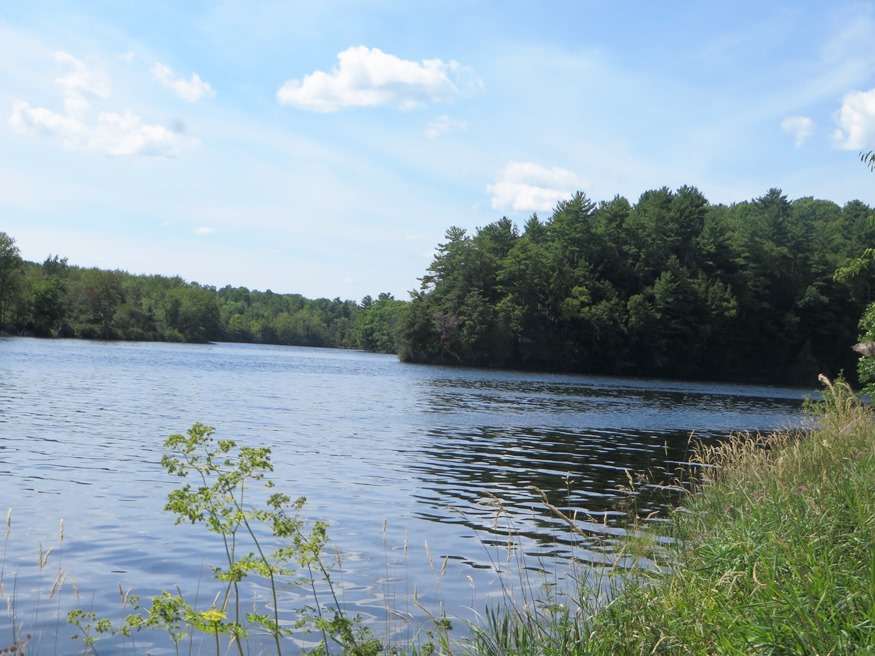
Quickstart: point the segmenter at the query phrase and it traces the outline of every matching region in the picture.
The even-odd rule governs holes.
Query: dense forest
[[[405,361],[593,373],[812,384],[818,373],[854,375],[857,357],[852,350],[863,314],[872,299],[875,265],[867,247],[875,243],[875,218],[870,207],[856,200],[843,206],[808,197],[790,201],[776,188],[759,198],[727,206],[710,204],[698,189],[685,186],[675,191],[664,188],[645,192],[634,205],[620,196],[596,204],[581,192],[558,204],[546,221],[533,214],[521,229],[505,217],[470,234],[452,226],[409,303],[385,294],[360,301],[318,299],[228,286],[218,289],[173,277],[145,276],[70,265],[66,259],[51,255],[41,264],[21,260],[13,238],[0,231],[0,333],[103,339],[242,342],[350,348],[398,354]],[[835,275],[853,268],[854,275]]]
[[[757,199],[730,205],[711,205],[697,189],[685,186],[675,191],[665,188],[644,192],[634,206],[622,197],[596,204],[580,192],[557,206],[547,221],[533,214],[521,231],[505,217],[470,234],[459,228],[450,228],[405,316],[398,351],[404,360],[614,374],[812,384],[818,373],[855,375],[856,357],[851,348],[857,338],[859,321],[870,300],[875,268],[867,264],[854,276],[834,276],[837,270],[862,257],[867,246],[875,244],[875,225],[870,207],[856,200],[841,207],[829,201],[803,198],[791,202],[776,188]]]
[[[132,275],[125,272],[73,266],[64,258],[50,256],[41,264],[23,261],[12,237],[0,231],[0,332],[37,336],[117,340],[206,342],[221,341],[362,349],[380,352],[394,352],[400,315],[410,305],[384,293],[375,298],[365,297],[361,303],[337,298],[310,300],[298,294],[283,294],[228,286],[218,289],[175,277]]]

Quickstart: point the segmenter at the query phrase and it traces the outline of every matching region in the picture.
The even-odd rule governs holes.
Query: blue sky
[[[448,226],[475,229],[507,215],[520,225],[535,211],[546,218],[557,201],[579,189],[598,202],[621,194],[633,202],[647,189],[696,185],[713,204],[757,198],[776,186],[792,199],[809,195],[843,204],[856,198],[875,206],[875,176],[859,162],[858,152],[875,148],[875,2],[627,1],[470,1],[170,2],[30,0],[5,4],[0,17],[0,229],[15,238],[24,259],[40,261],[55,253],[78,265],[182,276],[185,280],[356,300],[385,291],[404,299],[418,284]]]

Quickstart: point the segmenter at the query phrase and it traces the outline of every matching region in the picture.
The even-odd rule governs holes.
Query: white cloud
[[[216,94],[215,90],[207,83],[202,80],[195,72],[189,81],[183,78],[175,77],[172,69],[165,65],[157,62],[151,69],[152,76],[157,80],[166,88],[173,91],[179,98],[188,102],[196,102],[204,98],[213,98]]]
[[[446,102],[480,89],[481,82],[473,71],[453,61],[446,63],[439,59],[424,60],[420,62],[404,60],[375,48],[359,46],[350,48],[338,54],[338,65],[329,73],[318,71],[307,75],[301,80],[288,80],[277,92],[278,103],[316,112],[332,112],[351,107],[389,107],[407,111],[436,102]]]
[[[100,71],[89,69],[84,63],[67,53],[59,51],[55,53],[55,60],[60,63],[68,65],[72,70],[67,74],[56,79],[56,82],[61,89],[64,100],[65,108],[70,115],[77,115],[89,109],[91,99],[104,99],[110,97],[109,85],[105,75]]]
[[[791,116],[784,119],[781,124],[781,129],[789,134],[793,135],[796,147],[800,147],[813,133],[815,126],[814,122],[809,117],[799,116]]]
[[[547,168],[535,163],[510,161],[506,164],[495,183],[487,186],[487,191],[492,194],[491,205],[493,209],[521,211],[544,211],[552,209],[559,200],[566,199],[583,186],[583,181],[574,173],[557,167]]]
[[[194,230],[195,234],[199,236],[205,236],[213,234],[215,231],[213,227],[202,226],[204,227],[199,227]]]
[[[56,60],[71,67],[72,71],[56,80],[61,92],[65,110],[62,114],[43,107],[34,107],[24,100],[14,99],[8,123],[18,133],[36,133],[58,138],[65,148],[76,150],[90,150],[113,156],[146,155],[153,156],[176,156],[183,147],[194,142],[179,131],[158,125],[144,123],[139,116],[129,111],[122,113],[101,110],[92,106],[94,102],[110,98],[109,83],[105,75],[90,68],[68,53],[58,52],[55,56]]]
[[[19,100],[13,100],[13,112],[9,117],[9,123],[16,132],[25,132],[31,129],[46,135],[58,134],[64,135],[71,140],[82,132],[83,127],[77,119],[71,116],[62,115],[41,107],[32,107],[26,102]]]
[[[427,127],[425,133],[428,138],[435,139],[442,135],[458,131],[467,129],[468,125],[468,121],[457,119],[452,119],[447,115],[441,115],[431,122]]]
[[[875,89],[866,92],[852,91],[846,94],[843,98],[842,106],[836,116],[836,121],[839,127],[834,133],[834,137],[839,146],[844,149],[855,150],[875,146]]]

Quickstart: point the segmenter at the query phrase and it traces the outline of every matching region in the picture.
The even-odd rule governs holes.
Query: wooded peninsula
[[[220,341],[349,348],[398,354],[405,361],[589,373],[814,385],[818,374],[854,376],[857,356],[850,347],[875,324],[875,317],[864,318],[875,278],[870,246],[875,244],[875,215],[868,205],[856,200],[843,205],[807,197],[791,201],[777,188],[752,201],[713,205],[694,187],[645,191],[634,205],[622,196],[596,203],[580,192],[559,203],[547,220],[532,214],[521,229],[506,217],[470,233],[452,226],[409,301],[384,293],[358,301],[318,299],[228,286],[218,289],[182,279],[78,267],[54,254],[40,264],[21,259],[13,237],[0,232],[0,331],[10,334],[111,340]]]

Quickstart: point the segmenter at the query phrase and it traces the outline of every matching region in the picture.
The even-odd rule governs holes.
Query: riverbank
[[[658,566],[636,579],[622,574],[622,592],[600,610],[590,601],[593,591],[583,590],[577,608],[550,610],[551,627],[535,626],[521,613],[489,618],[471,646],[471,654],[519,654],[834,654],[871,653],[875,648],[875,427],[869,407],[860,403],[845,384],[827,386],[819,429],[809,432],[777,433],[765,438],[740,436],[720,445],[698,449],[697,491],[673,515],[665,531],[675,541]],[[647,553],[647,541],[634,544],[633,552]]]

